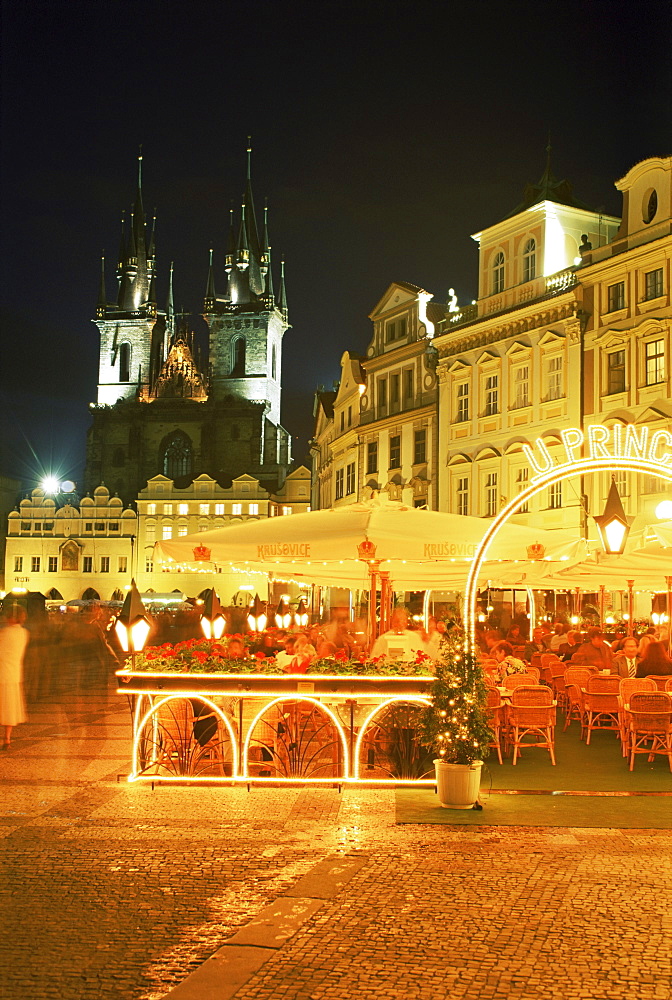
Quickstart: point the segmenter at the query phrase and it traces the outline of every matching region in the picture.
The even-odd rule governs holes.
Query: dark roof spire
[[[104,317],[106,312],[107,303],[105,279],[105,258],[104,253],[101,256],[101,271],[99,291],[97,306],[97,315],[100,317]]]
[[[272,308],[274,304],[274,293],[272,273],[271,248],[268,244],[267,249],[268,264],[265,279],[265,296],[268,300],[268,307]]]
[[[228,246],[225,261],[225,268],[228,274],[231,270],[235,261],[236,251],[236,240],[234,226],[234,212],[233,205],[230,206],[230,221]]]
[[[126,249],[125,226],[125,210],[122,210],[121,221],[121,235],[118,259],[118,268],[122,269],[126,261]]]
[[[148,260],[153,261],[155,257],[155,241],[156,229],[157,211],[155,207],[153,214],[152,228],[150,238],[148,252]]]
[[[168,330],[171,334],[174,332],[174,321],[175,313],[174,306],[173,279],[174,263],[172,260],[170,264],[169,281],[169,288],[166,309],[167,326]]]
[[[237,263],[239,268],[244,269],[249,265],[249,247],[246,220],[246,203],[245,196],[243,196],[241,208],[241,220],[238,239],[237,250]]]
[[[214,307],[216,297],[215,288],[213,262],[213,250],[210,248],[209,255],[209,266],[208,275],[205,298],[205,308],[207,312]]]
[[[280,292],[278,300],[278,307],[283,314],[284,318],[287,319],[288,310],[287,305],[284,265],[284,257],[281,261],[281,273]]]
[[[551,167],[551,138],[549,133],[546,149],[546,162],[544,170],[537,184],[528,183],[524,189],[522,202],[504,218],[510,218],[526,210],[543,201],[550,201],[572,207],[590,211],[588,206],[575,197],[571,183],[565,179],[558,180],[553,173]]]

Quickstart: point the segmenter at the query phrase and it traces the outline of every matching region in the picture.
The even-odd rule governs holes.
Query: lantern
[[[251,631],[261,632],[266,628],[267,619],[263,605],[259,598],[258,594],[255,594],[254,600],[250,608],[250,612],[247,620]]]
[[[613,478],[603,514],[594,518],[600,537],[604,553],[618,555],[623,554],[630,528],[614,478]]]
[[[308,608],[304,597],[301,597],[298,604],[295,614],[295,620],[298,625],[303,628],[307,627],[309,617],[308,612]]]
[[[220,602],[214,588],[210,588],[205,594],[203,606],[203,610],[200,622],[203,633],[206,639],[220,639],[224,632],[225,628],[226,622]]]
[[[126,653],[130,652],[133,660],[136,652],[140,652],[144,647],[152,626],[152,618],[147,614],[137,587],[133,578],[120,612],[115,622],[114,629],[122,649]]]
[[[278,605],[275,617],[276,624],[278,628],[289,628],[291,623],[292,616],[285,596],[282,596]]]

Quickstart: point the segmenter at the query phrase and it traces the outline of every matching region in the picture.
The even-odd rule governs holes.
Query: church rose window
[[[163,474],[171,479],[191,475],[193,466],[193,453],[191,443],[187,436],[178,432],[169,439],[163,454]]]

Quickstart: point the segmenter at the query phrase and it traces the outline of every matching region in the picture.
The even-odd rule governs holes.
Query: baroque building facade
[[[492,518],[506,502],[527,486],[531,472],[521,445],[543,435],[551,455],[562,453],[562,430],[597,423],[655,423],[657,427],[672,428],[672,394],[670,388],[670,349],[671,159],[652,158],[636,166],[615,186],[625,194],[622,220],[592,212],[576,200],[568,183],[554,179],[549,163],[538,185],[529,185],[522,203],[509,217],[473,237],[479,244],[479,298],[472,306],[447,313],[434,343],[439,353],[440,505],[443,510]],[[586,535],[590,516],[602,511],[610,483],[609,475],[559,482],[535,497],[513,519],[545,528],[571,528]],[[660,486],[621,475],[617,484],[642,522],[651,519]]]
[[[316,393],[314,412],[315,430],[311,448],[313,460],[313,507],[322,508],[356,502],[380,492],[413,505],[437,509],[437,463],[438,448],[436,354],[432,343],[436,328],[443,317],[443,307],[431,301],[433,296],[418,286],[403,282],[392,283],[369,316],[373,325],[373,335],[363,358],[346,351],[341,359],[341,377],[336,391]]]

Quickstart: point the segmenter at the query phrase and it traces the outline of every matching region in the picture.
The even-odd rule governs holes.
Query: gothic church
[[[183,326],[173,307],[172,268],[166,310],[157,309],[155,227],[148,227],[143,205],[141,156],[139,160],[137,192],[127,234],[123,229],[116,270],[118,287],[115,302],[108,302],[104,259],[95,322],[101,334],[97,404],[92,404],[93,421],[88,436],[84,490],[92,491],[102,482],[128,505],[157,474],[170,478],[179,489],[205,473],[226,488],[240,474],[252,474],[271,493],[282,487],[291,462],[289,433],[280,425],[282,339],[289,326],[283,264],[277,295],[274,291],[266,209],[261,232],[257,224],[250,175],[251,150],[248,145],[246,186],[239,221],[232,212],[225,262],[227,285],[224,295],[216,293],[212,253],[202,313],[210,331],[207,361],[195,350],[193,334]]]

